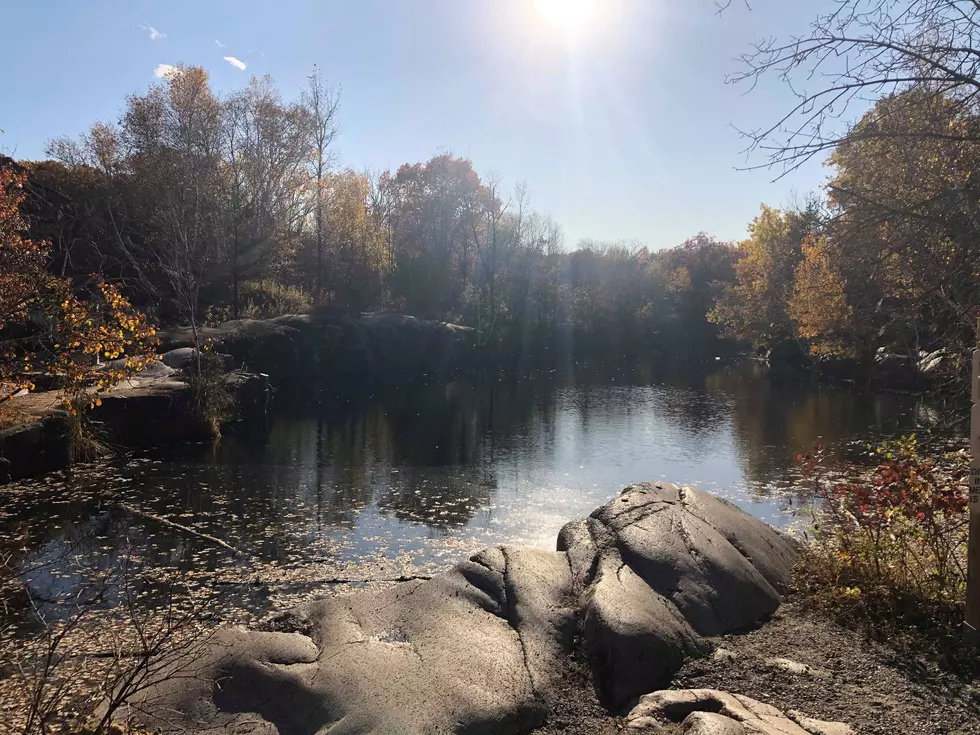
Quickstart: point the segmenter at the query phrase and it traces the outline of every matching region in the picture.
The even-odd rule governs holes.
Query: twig
[[[322,584],[327,585],[369,583],[396,583],[420,580],[424,581],[433,579],[428,575],[403,575],[398,577],[376,578],[335,578],[300,580],[286,580],[282,579],[272,580],[216,580],[213,585],[220,586],[264,586],[298,584]]]
[[[212,535],[198,531],[187,526],[177,523],[166,518],[142,511],[127,504],[118,502],[118,506],[124,510],[134,515],[155,521],[209,541],[225,548],[239,556],[245,556],[242,552],[220,539]]]

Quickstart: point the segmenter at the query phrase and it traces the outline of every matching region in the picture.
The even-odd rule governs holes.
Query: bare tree
[[[308,78],[308,86],[302,97],[302,102],[309,117],[309,137],[312,148],[312,175],[314,179],[314,219],[316,250],[316,268],[314,294],[314,301],[319,302],[322,297],[323,282],[324,230],[324,208],[325,178],[331,163],[329,150],[337,131],[337,123],[336,118],[339,105],[339,94],[325,84],[318,70],[315,66]]]
[[[241,280],[267,270],[277,244],[294,239],[308,210],[303,193],[306,183],[304,168],[308,151],[308,118],[302,106],[284,104],[270,78],[254,79],[247,88],[228,99],[224,106],[224,156],[230,173],[227,183],[227,253],[232,289],[232,312],[235,319],[239,317]]]
[[[221,172],[221,104],[209,89],[207,72],[197,67],[178,67],[163,85],[154,86],[145,96],[131,97],[121,126],[136,180],[141,182],[142,192],[153,205],[148,214],[149,232],[152,244],[148,251],[171,288],[178,311],[191,329],[198,356],[197,369],[200,374],[199,308],[201,288],[209,279],[220,256]]]
[[[980,78],[980,3],[975,0],[838,0],[834,11],[816,17],[807,33],[785,39],[767,39],[742,56],[743,69],[729,76],[728,82],[755,85],[765,77],[775,76],[789,86],[797,100],[784,114],[767,127],[744,132],[750,143],[748,152],[762,152],[767,159],[750,168],[776,167],[783,175],[840,144],[873,137],[935,138],[980,143],[976,129],[939,132],[930,129],[898,131],[870,130],[856,131],[846,120],[855,106],[862,107],[884,95],[919,88],[939,98],[953,100],[966,111],[976,112]]]

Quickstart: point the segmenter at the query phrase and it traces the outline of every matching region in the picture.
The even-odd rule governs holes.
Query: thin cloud
[[[166,34],[159,31],[147,23],[142,23],[139,27],[144,30],[148,32],[150,40],[155,40],[167,38]]]
[[[224,60],[233,66],[241,70],[245,70],[247,66],[246,63],[233,56],[224,56]]]
[[[226,48],[226,45],[221,42],[217,39],[214,39],[215,44],[219,47],[222,48]]]
[[[156,66],[153,73],[155,77],[163,79],[164,78],[168,78],[178,71],[174,65],[162,63]]]

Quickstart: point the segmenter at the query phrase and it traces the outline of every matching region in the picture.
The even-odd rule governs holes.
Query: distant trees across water
[[[721,242],[702,233],[673,248],[654,251],[635,244],[584,241],[567,248],[559,224],[532,208],[526,186],[505,190],[498,177],[479,175],[469,161],[446,154],[377,175],[331,165],[339,99],[315,71],[299,100],[284,100],[269,78],[254,79],[246,89],[223,97],[212,90],[204,69],[180,66],[144,94],[129,97],[118,122],[96,124],[81,139],[52,141],[49,160],[5,164],[26,177],[21,208],[30,241],[44,242],[48,273],[81,282],[97,273],[158,324],[214,322],[320,308],[353,311],[386,309],[473,326],[483,344],[524,352],[564,340],[622,349],[646,346],[713,354],[723,339],[768,351],[789,344],[814,358],[869,359],[878,348],[913,356],[942,347],[963,354],[973,343],[980,284],[977,178],[980,119],[969,108],[914,87],[882,97],[830,154],[831,178],[824,197],[813,196],[800,207],[777,209],[763,205],[743,242]]]

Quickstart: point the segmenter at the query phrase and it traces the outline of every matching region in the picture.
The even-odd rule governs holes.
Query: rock
[[[904,355],[889,353],[884,350],[884,348],[879,348],[874,357],[875,364],[878,370],[886,374],[899,375],[909,374],[912,370],[910,358]]]
[[[731,505],[693,489],[660,483],[632,486],[586,520],[568,524],[560,534],[557,553],[504,545],[486,549],[431,580],[407,582],[383,591],[363,591],[313,602],[282,614],[255,631],[221,629],[195,664],[174,666],[164,681],[147,689],[135,703],[146,726],[170,732],[207,729],[227,733],[520,733],[543,724],[550,709],[566,699],[576,632],[589,656],[597,691],[608,707],[616,708],[674,674],[687,656],[709,653],[706,636],[753,624],[774,611],[793,562],[794,543]],[[663,707],[630,717],[631,731],[660,732],[655,716]]]
[[[138,381],[159,380],[169,378],[175,374],[175,370],[160,360],[155,360],[147,365],[142,369],[132,375],[130,381]],[[126,369],[126,359],[119,359],[106,362],[100,365],[100,369]],[[128,381],[121,381],[126,384]],[[125,387],[133,387],[129,385]]]
[[[652,718],[646,717],[641,717],[630,721],[625,726],[626,731],[632,734],[639,735],[660,735],[666,731],[662,724]]]
[[[593,513],[587,521],[570,523],[560,533],[558,549],[567,552],[584,614],[583,641],[592,661],[596,687],[603,705],[615,709],[648,690],[667,685],[688,655],[706,655],[711,648],[704,638],[752,625],[772,614],[781,602],[780,590],[789,584],[797,544],[728,503],[692,488],[682,488],[667,482],[629,486],[620,496]]]
[[[693,712],[684,719],[682,732],[686,735],[748,735],[744,726],[738,721],[720,714],[709,712]]]
[[[946,350],[941,349],[930,353],[920,352],[920,358],[918,364],[918,371],[924,375],[928,375],[932,373],[937,372],[944,367],[948,357]]]
[[[192,347],[181,347],[166,352],[160,356],[160,360],[166,365],[176,370],[184,369],[190,366],[193,362],[197,354],[197,350]]]
[[[744,733],[754,735],[810,735],[776,708],[745,696],[708,689],[691,689],[687,690],[664,690],[645,695],[627,716],[627,723],[635,719],[646,718],[664,722],[683,722],[683,733],[693,735],[740,735]],[[705,717],[702,713],[713,713],[715,717]]]
[[[232,320],[213,327],[202,327],[197,330],[199,340],[204,340],[229,355],[234,366],[267,374],[280,383],[302,379],[325,379],[341,377],[360,377],[382,374],[409,379],[441,372],[455,366],[472,353],[475,332],[471,328],[392,313],[365,314],[356,316],[325,313],[288,315],[262,320]],[[171,362],[187,359],[180,350],[192,349],[195,335],[186,327],[161,334],[162,346],[174,355]]]
[[[192,347],[182,347],[167,351],[160,356],[160,360],[168,366],[176,370],[186,370],[192,366],[196,358],[197,350]],[[222,358],[225,368],[230,371],[234,369],[235,365],[235,360],[231,355],[220,353],[216,353]]]
[[[812,735],[855,735],[853,730],[849,725],[839,722],[824,721],[810,718],[795,710],[787,710],[786,714],[790,717],[805,730]]]
[[[228,732],[422,733],[451,731],[463,733],[524,733],[544,722],[551,683],[569,650],[574,624],[570,574],[564,554],[512,547],[495,547],[479,553],[447,573],[429,581],[405,583],[389,590],[333,598],[305,605],[290,615],[309,622],[311,638],[296,633],[225,630],[217,635],[205,660],[182,677],[173,677],[146,694],[141,705],[153,709],[159,716],[148,721],[169,730],[215,728]]]
[[[235,410],[239,418],[248,419],[265,416],[269,409],[271,397],[271,391],[268,376],[263,374],[248,373],[244,371],[236,370],[224,375],[224,383],[234,396]]]
[[[719,661],[723,661],[727,662],[736,660],[740,657],[737,652],[721,647],[717,647],[712,654],[712,658]]]
[[[828,672],[790,659],[782,658],[770,658],[765,661],[766,664],[773,668],[779,669],[793,674],[822,677],[828,676]]]

